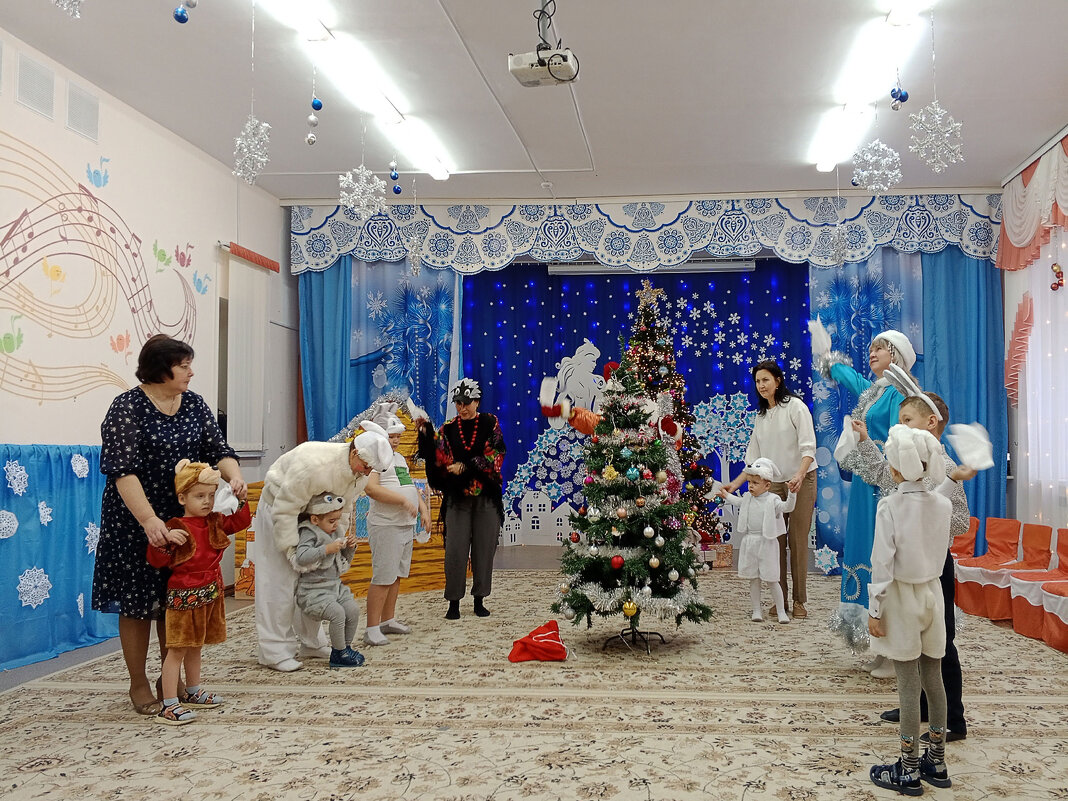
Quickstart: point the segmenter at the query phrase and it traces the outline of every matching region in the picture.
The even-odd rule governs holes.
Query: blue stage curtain
[[[808,269],[775,259],[760,259],[754,272],[688,273],[550,275],[544,265],[514,266],[501,272],[485,272],[464,278],[462,319],[463,375],[480,381],[483,391],[481,410],[498,414],[508,450],[504,466],[506,509],[521,518],[527,491],[545,493],[545,503],[581,505],[584,436],[566,426],[554,430],[539,412],[539,386],[543,377],[557,377],[569,368],[565,362],[582,346],[589,355],[581,372],[592,385],[607,361],[619,361],[623,344],[630,339],[633,316],[638,306],[637,292],[645,280],[667,293],[660,310],[673,326],[677,368],[686,380],[688,405],[697,418],[693,430],[716,477],[738,474],[749,437],[756,399],[749,370],[764,357],[778,360],[786,375],[788,385],[807,400],[811,358],[807,331]]]
[[[345,255],[326,270],[317,272],[307,271],[299,275],[300,345],[302,387],[308,436],[312,440],[327,440],[344,427],[356,411],[350,402],[352,396],[349,351],[352,257]]]
[[[987,428],[992,442],[995,465],[965,484],[971,514],[983,522],[988,517],[1004,517],[1006,506],[1008,420],[1004,370],[1003,304],[1000,272],[992,262],[968,257],[955,245],[936,253],[922,255],[925,364],[924,389],[934,391],[944,398],[950,410],[950,421],[961,423],[979,422]],[[986,547],[981,525],[976,542],[977,553],[985,553]]]
[[[92,582],[98,538],[104,478],[100,472],[100,446],[0,445],[0,461],[4,466],[4,479],[0,486],[0,665],[0,671],[54,657],[58,654],[117,636],[117,617],[91,610]]]

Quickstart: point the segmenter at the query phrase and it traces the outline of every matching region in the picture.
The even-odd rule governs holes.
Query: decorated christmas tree
[[[673,371],[673,363],[657,362],[645,343],[665,340],[664,353],[671,355],[671,336],[666,323],[661,320],[657,302],[662,291],[652,289],[647,280],[639,294],[639,310],[630,347],[624,352],[618,369],[604,387],[599,421],[585,449],[586,474],[583,491],[588,504],[571,517],[573,530],[564,545],[561,568],[564,578],[552,610],[577,623],[584,618],[591,627],[593,614],[607,617],[623,614],[631,631],[637,634],[641,617],[663,620],[706,622],[713,612],[698,593],[696,573],[702,566],[687,535],[686,515],[690,510],[681,498],[683,472],[674,443],[679,432],[671,416],[675,406],[667,390],[651,397],[645,383],[651,373],[666,379]]]

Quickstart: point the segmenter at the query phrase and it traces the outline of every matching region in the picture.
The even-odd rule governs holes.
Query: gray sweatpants
[[[446,600],[457,601],[464,597],[466,589],[466,569],[469,555],[473,574],[472,595],[481,598],[489,596],[491,591],[493,561],[499,538],[500,522],[493,500],[480,496],[449,499],[445,519],[445,551],[444,570],[446,582],[444,596]]]

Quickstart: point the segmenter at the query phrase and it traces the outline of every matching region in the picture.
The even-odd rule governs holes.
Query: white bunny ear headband
[[[909,373],[898,365],[891,363],[884,372],[884,376],[893,387],[905,398],[918,397],[925,402],[938,421],[943,422],[943,417],[932,400],[919,386]]]

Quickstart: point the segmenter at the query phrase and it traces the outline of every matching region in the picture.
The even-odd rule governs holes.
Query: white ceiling
[[[522,88],[507,70],[507,54],[532,51],[537,41],[534,0],[335,0],[339,29],[358,37],[374,54],[409,100],[411,114],[431,124],[459,169],[447,182],[416,175],[419,200],[473,198],[533,199],[734,194],[826,193],[835,191],[835,173],[818,173],[805,157],[821,114],[833,106],[831,90],[855,32],[878,13],[879,0],[557,0],[556,33],[581,61],[580,79],[567,86]],[[963,123],[965,161],[937,175],[908,153],[908,113],[932,99],[931,48],[926,38],[900,72],[911,101],[896,114],[881,100],[872,133],[902,153],[905,190],[992,189],[1068,123],[1068,3],[1063,0],[941,0],[935,7],[938,94],[941,104]],[[0,27],[230,166],[234,140],[249,112],[251,0],[201,0],[184,26],[171,19],[176,0],[83,0],[81,19],[73,19],[46,0],[4,0],[0,7]],[[363,147],[361,115],[320,78],[318,92],[324,103],[314,148],[304,144],[313,70],[294,34],[260,10],[255,21],[255,115],[272,125],[270,160],[257,185],[285,201],[337,201],[337,174],[364,162],[384,177],[394,151],[369,120]],[[413,174],[399,157],[404,198],[410,198]],[[840,181],[848,189],[852,168],[845,163]]]

